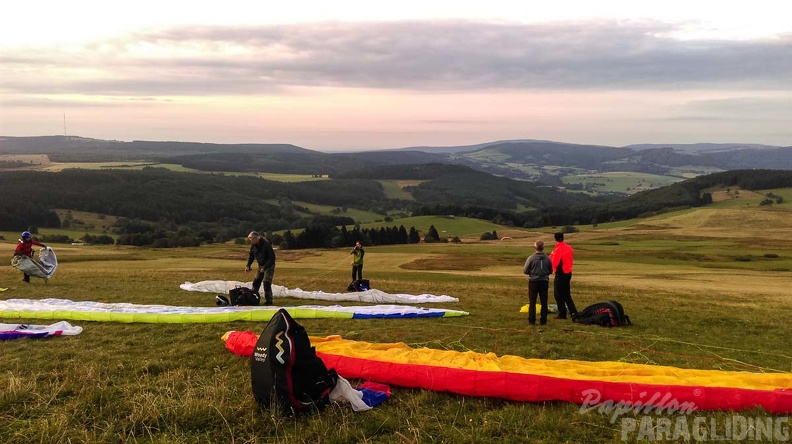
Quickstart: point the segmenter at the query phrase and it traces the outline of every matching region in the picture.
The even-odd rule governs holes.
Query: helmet
[[[217,306],[229,306],[230,304],[228,300],[225,296],[221,295],[217,295],[216,298],[216,302],[215,302]]]
[[[31,238],[31,233],[28,231],[24,231],[21,236],[24,240],[25,239]]]

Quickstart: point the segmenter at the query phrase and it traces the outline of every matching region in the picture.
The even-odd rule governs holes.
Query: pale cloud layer
[[[713,37],[715,28],[694,27],[693,22],[639,18],[577,17],[550,21],[482,20],[462,16],[381,21],[288,21],[286,17],[266,23],[212,23],[195,17],[193,24],[159,22],[149,26],[133,23],[70,39],[22,38],[21,32],[0,34],[0,123],[0,135],[62,135],[65,113],[69,134],[100,138],[224,142],[292,143],[312,149],[370,149],[420,145],[470,144],[502,139],[529,138],[611,145],[646,143],[745,142],[792,146],[792,32],[769,21],[765,34],[757,36],[758,28],[744,24],[727,37]]]

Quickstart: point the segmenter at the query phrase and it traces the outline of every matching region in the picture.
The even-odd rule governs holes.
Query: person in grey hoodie
[[[528,289],[529,303],[529,324],[536,325],[536,304],[538,295],[541,304],[539,325],[544,325],[547,323],[548,309],[548,299],[549,277],[552,272],[552,265],[550,257],[544,253],[544,241],[538,240],[534,243],[535,253],[528,257],[525,263],[523,272],[529,277]]]

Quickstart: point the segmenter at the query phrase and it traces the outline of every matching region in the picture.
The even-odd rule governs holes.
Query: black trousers
[[[577,315],[577,310],[571,296],[571,282],[572,274],[561,273],[557,272],[554,279],[554,295],[558,308],[558,317],[562,318],[566,318],[568,310],[570,315]]]
[[[252,284],[252,289],[255,293],[260,294],[259,289],[263,283],[264,287],[264,291],[265,301],[271,303],[273,298],[272,283],[274,275],[274,265],[272,267],[262,272],[263,271],[258,271]]]
[[[352,281],[363,279],[362,274],[363,264],[358,264],[360,265],[352,265]]]
[[[529,303],[529,324],[536,324],[536,309],[537,295],[541,303],[540,315],[540,324],[546,324],[548,313],[548,299],[549,281],[529,281],[528,287]]]

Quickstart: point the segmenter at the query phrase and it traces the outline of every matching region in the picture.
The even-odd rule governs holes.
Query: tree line
[[[155,168],[111,171],[68,170],[58,173],[14,171],[0,173],[0,230],[22,231],[32,226],[58,228],[62,224],[54,208],[84,211],[120,217],[113,228],[118,243],[132,245],[191,246],[209,242],[222,242],[245,236],[253,227],[263,231],[302,230],[285,241],[288,248],[328,247],[350,245],[357,239],[340,227],[355,226],[356,221],[342,214],[318,215],[292,203],[296,201],[339,207],[375,209],[382,214],[393,210],[414,215],[456,215],[488,220],[500,225],[528,227],[579,225],[630,219],[673,209],[706,205],[712,200],[706,189],[717,186],[736,187],[751,190],[792,187],[792,171],[768,170],[729,171],[699,177],[661,188],[642,192],[623,199],[566,197],[557,190],[488,175],[459,166],[432,164],[421,166],[391,166],[378,170],[382,177],[431,178],[410,189],[416,201],[402,201],[386,198],[381,183],[368,176],[378,174],[370,172],[319,182],[282,183],[246,176],[182,173]],[[393,227],[357,232],[353,234],[373,245],[414,242],[418,233]],[[518,212],[516,202],[531,209]]]

